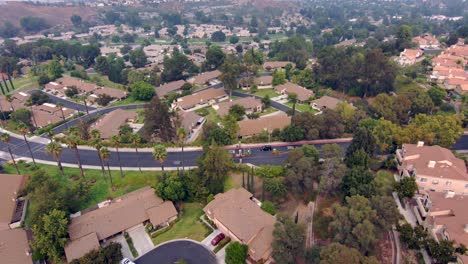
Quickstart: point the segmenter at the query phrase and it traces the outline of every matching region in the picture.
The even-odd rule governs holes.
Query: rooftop
[[[189,109],[197,105],[198,104],[204,104],[210,101],[210,100],[223,97],[227,95],[224,90],[225,89],[210,88],[210,89],[203,90],[199,92],[193,93],[193,94],[182,97],[177,100],[176,105],[182,108],[183,109]]]
[[[11,229],[0,231],[0,259],[2,263],[15,264],[32,264],[32,258],[30,253],[30,249],[26,233],[23,229]]]
[[[287,126],[291,123],[291,117],[290,117],[283,113],[278,114],[270,115],[258,118],[259,119],[248,119],[242,120],[238,122],[239,126],[239,130],[238,135],[242,137],[246,136],[259,135],[262,131],[266,131],[270,133],[276,129],[282,129]]]
[[[9,229],[9,224],[11,223],[14,212],[16,205],[16,198],[18,198],[18,192],[22,187],[26,181],[26,177],[21,175],[0,174],[0,230],[4,230]]]
[[[253,97],[246,97],[231,101],[222,102],[214,106],[213,107],[217,110],[218,116],[223,117],[229,113],[230,108],[234,105],[238,105],[242,106],[247,110],[253,110],[260,106],[262,106],[262,103],[260,99],[257,99]]]
[[[172,92],[174,92],[180,89],[185,83],[185,81],[183,80],[178,80],[180,81],[175,81],[167,83],[164,84],[156,88],[156,92],[159,97],[163,97]]]
[[[92,129],[96,129],[100,131],[102,139],[107,139],[115,135],[118,135],[120,131],[120,127],[128,122],[132,120],[135,121],[138,115],[135,111],[132,111],[120,109],[116,109],[105,115],[99,119],[93,124]]]
[[[301,101],[306,101],[313,97],[314,97],[314,92],[296,84],[289,82],[286,83],[281,85],[275,86],[275,90],[281,93],[291,94],[292,93],[296,94],[300,102]]]

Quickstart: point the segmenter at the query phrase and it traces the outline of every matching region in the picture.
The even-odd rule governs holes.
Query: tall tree
[[[53,141],[49,142],[46,147],[46,152],[50,154],[56,161],[59,169],[62,175],[63,178],[64,176],[64,172],[60,157],[62,153],[62,147],[60,143]]]
[[[144,125],[142,129],[142,134],[144,138],[148,141],[153,141],[172,142],[176,135],[176,132],[172,120],[172,116],[166,103],[161,101],[157,96],[154,96],[150,102],[146,105],[144,115],[146,120]]]
[[[292,108],[292,116],[294,116],[296,111],[296,105],[298,101],[298,97],[297,94],[293,93],[289,93],[288,96],[288,102],[292,103],[293,107]]]
[[[164,174],[164,161],[166,160],[167,156],[167,151],[164,145],[160,144],[153,146],[153,155],[154,159],[160,163],[161,169]]]
[[[139,165],[139,158],[138,147],[141,142],[141,138],[139,134],[132,134],[131,137],[131,142],[135,149],[136,157],[137,166],[139,169],[140,173],[142,172],[141,167]]]
[[[102,174],[104,179],[106,179],[105,172],[104,164],[103,161],[100,150],[101,150],[102,146],[102,142],[100,132],[97,130],[95,129],[90,132],[90,133],[92,137],[92,143],[91,141],[92,146],[96,149],[96,152],[98,156],[100,162]]]
[[[114,188],[113,183],[112,174],[110,168],[109,161],[111,153],[107,147],[101,147],[101,149],[99,151],[100,155],[105,162],[106,160],[107,169],[108,167],[108,172],[110,180],[112,190]]]
[[[294,223],[293,219],[291,217],[284,215],[279,215],[273,232],[272,255],[275,261],[278,263],[290,264],[297,263],[297,258],[301,258],[304,254],[305,232],[305,228],[303,225]]]
[[[13,155],[11,149],[9,142],[10,142],[10,135],[7,133],[1,133],[0,136],[0,140],[7,145],[8,150],[13,163],[15,167],[18,174],[20,174],[20,171]]]
[[[80,170],[81,177],[85,178],[84,171],[82,166],[81,159],[79,154],[78,145],[78,139],[77,137],[73,135],[68,135],[70,136],[65,137],[65,141],[68,147],[69,148],[74,150],[74,151],[78,166]]]
[[[185,172],[184,165],[184,150],[185,140],[187,136],[187,132],[184,127],[179,127],[177,131],[177,136],[179,143],[181,147],[181,162],[183,174]]]
[[[120,141],[120,137],[117,135],[115,135],[110,138],[112,144],[116,149],[117,156],[119,164],[121,177],[123,178],[124,176],[122,168],[122,164],[121,162],[119,148],[121,144]]]
[[[216,194],[222,192],[224,189],[224,181],[230,168],[232,167],[232,160],[230,154],[223,148],[219,146],[213,142],[209,147],[205,148],[204,152],[201,159],[199,161],[199,170],[203,178],[204,184],[211,193]]]
[[[229,55],[228,55],[219,69],[221,72],[220,80],[223,82],[224,86],[225,89],[229,90],[230,98],[232,95],[232,90],[234,90],[238,88],[238,78],[242,72],[243,71],[242,67],[238,58],[231,54]]]
[[[18,130],[20,131],[23,136],[24,140],[27,145],[29,151],[35,168],[37,168],[37,167],[33,153],[30,146],[29,141],[28,141],[26,136],[29,132],[29,127],[27,125],[23,124],[19,124],[18,126]]]

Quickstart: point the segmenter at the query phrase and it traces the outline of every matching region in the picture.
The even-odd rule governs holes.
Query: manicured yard
[[[13,79],[13,83],[15,88],[15,91],[25,91],[30,90],[35,88],[39,88],[39,86],[37,82],[37,77],[32,77],[28,75],[23,75],[25,76],[18,77]],[[7,80],[9,86],[10,85],[8,81]]]
[[[262,90],[258,90],[255,94],[254,92],[254,95],[262,97],[265,97],[267,95],[271,98],[279,96],[280,95],[273,90],[275,89],[260,89]]]
[[[309,106],[311,105],[305,104],[298,104],[300,103],[296,104],[296,110],[297,110],[301,112],[309,112],[316,113],[317,111],[311,107]],[[289,102],[287,103],[286,104],[286,105],[292,108],[293,106],[293,104]]]
[[[209,106],[195,110],[195,114],[196,113],[206,118],[206,120],[212,121],[216,123],[221,122],[221,118],[218,115],[215,109],[211,106]]]
[[[392,173],[391,171],[383,170],[379,170],[376,175],[375,180],[379,188],[381,188],[382,191],[388,195],[390,195],[393,189],[394,178]]]
[[[206,236],[209,231],[205,225],[201,223],[199,219],[202,214],[203,216],[203,210],[202,212],[203,205],[198,203],[183,203],[182,215],[180,216],[178,221],[170,230],[155,237],[153,240],[154,246],[164,242],[175,239],[180,239],[185,238],[194,240],[198,241],[202,241]]]
[[[131,96],[129,96],[129,97],[123,100],[115,102],[110,106],[115,106],[131,104],[143,104],[147,103],[147,102],[136,100]]]
[[[98,73],[94,73],[96,74],[90,74],[90,82],[96,83],[96,84],[111,88],[126,90],[122,84],[115,83],[109,80],[107,76],[102,75]]]

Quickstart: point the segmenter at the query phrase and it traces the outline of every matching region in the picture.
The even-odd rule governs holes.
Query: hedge
[[[231,241],[231,238],[229,237],[225,237],[224,239],[220,241],[218,245],[213,249],[214,253],[216,253],[220,251],[223,247]]]

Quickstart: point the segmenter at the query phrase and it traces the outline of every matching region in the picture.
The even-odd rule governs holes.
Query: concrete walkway
[[[127,231],[130,237],[132,238],[133,244],[139,255],[143,255],[150,251],[154,248],[154,245],[151,239],[145,229],[145,226],[142,224],[139,225]]]

